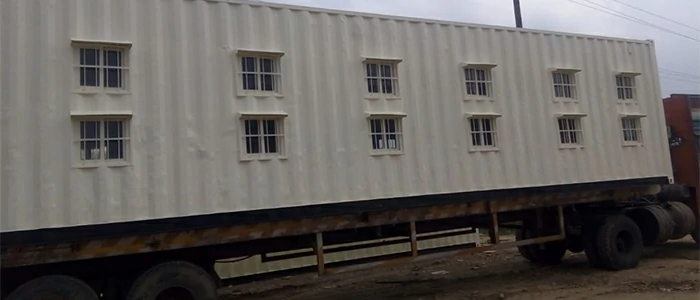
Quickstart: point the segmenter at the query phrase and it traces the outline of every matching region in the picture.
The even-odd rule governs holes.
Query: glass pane
[[[391,79],[381,79],[382,85],[382,92],[386,94],[393,94],[393,84]]]
[[[492,146],[494,145],[493,140],[493,134],[489,132],[485,133],[484,134],[484,145],[488,146]]]
[[[275,90],[274,85],[274,79],[273,75],[262,75],[261,78],[261,89],[264,91],[273,91]]]
[[[98,86],[99,79],[99,75],[98,70],[97,68],[84,67],[80,67],[80,80],[81,86]]]
[[[473,133],[472,136],[472,141],[474,146],[480,146],[482,145],[481,134],[479,133]]]
[[[633,92],[632,88],[625,88],[625,95],[626,99],[633,99]]]
[[[256,136],[252,137],[246,137],[246,147],[247,153],[260,153],[260,138]]]
[[[80,122],[81,132],[81,139],[96,139],[100,137],[99,122],[97,121],[82,121]]]
[[[99,65],[100,61],[99,55],[99,51],[96,49],[81,49],[80,54],[80,64],[83,65]]]
[[[243,74],[243,86],[244,90],[256,90],[257,88],[257,80],[256,75],[252,74]]]
[[[112,50],[105,50],[104,53],[106,61],[106,65],[109,66],[122,66],[121,57],[121,53],[120,51]]]
[[[566,133],[562,131],[561,133],[560,131],[560,139],[561,143],[566,144],[567,142],[567,137]]]
[[[485,75],[485,71],[483,70],[476,70],[476,79],[480,81],[484,81],[486,80]]]
[[[367,64],[367,76],[370,77],[378,77],[378,65],[376,64]]]
[[[245,120],[245,134],[248,135],[255,135],[259,134],[258,121],[256,120]]]
[[[371,133],[381,133],[381,120],[371,120],[370,123],[371,129]]]
[[[93,160],[100,159],[100,141],[83,141],[85,142],[81,142],[81,147],[82,159],[87,160]]]
[[[392,67],[389,65],[382,65],[382,71],[381,73],[382,77],[392,77]]]
[[[559,73],[554,73],[553,76],[553,82],[556,84],[561,84],[562,82],[561,74]]]
[[[242,60],[242,68],[243,72],[254,72],[256,71],[255,64],[255,58],[253,57],[243,57]]]
[[[480,82],[482,83],[478,83],[478,95],[483,96],[487,96],[487,88],[486,83]]]
[[[107,121],[105,127],[105,136],[108,138],[123,138],[123,122],[121,121]]]
[[[623,85],[623,81],[621,76],[616,76],[616,84],[619,88],[620,87]]]
[[[374,134],[371,136],[372,138],[373,149],[382,149],[384,148],[384,144],[383,137],[381,134]]]
[[[477,132],[480,131],[480,124],[478,119],[471,119],[470,121],[471,125],[471,129],[473,132]]]
[[[106,142],[107,149],[106,158],[107,159],[124,159],[124,141],[122,140],[110,140]]]
[[[379,80],[377,79],[368,79],[368,92],[371,93],[378,93],[379,91]]]
[[[468,81],[472,81],[476,79],[475,72],[475,70],[473,69],[465,69],[466,78]]]
[[[570,83],[570,78],[568,74],[561,74],[562,83],[566,84],[570,84],[571,82]]]
[[[575,131],[571,131],[569,132],[570,138],[571,143],[578,143],[578,137],[576,132]]]
[[[388,119],[386,120],[385,121],[385,132],[389,133],[393,133],[397,132],[396,125],[396,120],[392,119]]]
[[[103,84],[107,87],[116,88],[120,88],[121,86],[121,74],[122,70],[120,69],[104,69],[105,83]]]
[[[277,134],[276,133],[276,121],[274,120],[263,120],[263,130],[264,134],[271,135]]]
[[[266,154],[267,153],[276,153],[278,152],[277,147],[277,137],[275,136],[267,136],[264,138]]]
[[[482,122],[483,126],[483,130],[486,131],[492,131],[491,124],[491,120],[489,119],[483,119]]]
[[[625,95],[623,89],[624,88],[619,88],[617,89],[618,99],[625,99]]]
[[[387,149],[399,149],[399,145],[397,135],[395,134],[388,134],[387,137]]]
[[[470,95],[475,95],[477,94],[476,87],[476,83],[471,82],[468,82],[467,84],[466,82],[467,92]]]
[[[272,73],[274,72],[273,67],[274,64],[272,59],[266,59],[268,58],[264,59],[260,59],[260,66],[261,72],[268,73]]]

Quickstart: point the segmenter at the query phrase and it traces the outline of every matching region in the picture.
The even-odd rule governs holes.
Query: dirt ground
[[[393,268],[367,270],[320,278],[310,274],[272,280],[221,289],[221,299],[232,300],[256,300],[263,299],[278,300],[345,299],[352,300],[375,299],[429,300],[440,299],[450,300],[457,299],[536,299],[540,300],[557,299],[589,299],[654,300],[658,299],[679,300],[700,300],[700,252],[689,236],[684,239],[646,248],[642,262],[636,269],[617,272],[612,272],[589,268],[584,253],[575,254],[569,253],[561,265],[548,267],[534,266],[520,257],[516,249],[509,249],[417,264],[405,265]]]

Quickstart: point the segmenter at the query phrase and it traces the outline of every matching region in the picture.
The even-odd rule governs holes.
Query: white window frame
[[[370,114],[367,119],[368,132],[370,153],[373,155],[396,155],[403,154],[405,151],[403,123],[405,116],[404,114]],[[387,121],[392,119],[395,123],[395,131],[389,132],[387,130]],[[395,136],[395,147],[387,148],[390,136]],[[381,148],[375,148],[375,137],[377,136],[381,137]],[[373,122],[380,121],[379,132],[373,132]]]
[[[461,66],[462,92],[464,96],[464,100],[492,100],[496,99],[494,81],[494,74],[493,69],[498,65],[489,63],[462,63]],[[470,94],[468,86],[470,84],[474,84],[477,88],[481,84],[485,85],[486,95]],[[483,80],[476,79],[470,80],[467,75],[468,70],[483,71],[485,76]]]
[[[287,144],[287,134],[285,128],[285,122],[287,115],[283,113],[242,113],[239,119],[240,128],[239,132],[240,136],[240,145],[239,149],[240,155],[240,160],[245,161],[259,160],[286,159]],[[258,139],[258,149],[261,151],[257,153],[248,153],[248,138],[254,137]],[[277,150],[276,152],[268,152],[265,138],[274,137]],[[271,134],[265,132],[263,121],[275,121],[275,133]],[[246,130],[246,123],[249,122],[257,122],[257,134],[248,134]]]
[[[364,80],[363,88],[367,99],[374,99],[381,98],[388,99],[401,99],[401,92],[399,70],[399,64],[401,63],[401,59],[384,58],[365,58],[363,61],[363,67],[362,72]],[[377,72],[376,76],[370,76],[368,66],[372,64],[377,64]],[[370,89],[370,80],[377,80],[377,92],[372,92]],[[384,82],[391,82],[391,93],[384,92]],[[391,71],[391,76],[384,76],[383,67],[385,66],[389,66]]]
[[[620,120],[622,139],[623,146],[638,146],[643,145],[643,141],[644,141],[642,124],[641,120],[642,116],[622,116]],[[632,125],[632,127],[628,126]]]
[[[282,59],[284,53],[276,51],[253,50],[239,49],[236,54],[236,85],[239,96],[272,96],[281,97],[284,95],[283,90],[283,76]],[[244,79],[244,75],[254,75],[256,79],[256,89],[245,89]],[[244,71],[243,58],[255,58],[255,71]],[[272,60],[272,72],[262,72],[260,65],[261,59],[268,59]],[[272,75],[273,85],[273,90],[262,90],[264,76]]]
[[[73,134],[72,145],[72,149],[74,162],[73,165],[78,168],[88,168],[105,166],[108,167],[114,167],[127,166],[131,164],[131,159],[132,149],[131,142],[133,138],[131,130],[131,115],[80,115],[71,117]],[[81,122],[98,122],[99,126],[99,137],[95,139],[87,139],[81,137]],[[108,146],[107,141],[121,140],[123,144],[123,158],[107,159],[106,156]],[[116,121],[122,122],[122,136],[115,138],[107,138],[105,122]],[[91,141],[95,141],[99,142],[100,147],[94,155],[100,156],[98,159],[83,159],[87,156],[85,152],[88,149],[81,149],[82,143]]]
[[[468,137],[469,149],[470,152],[492,151],[498,151],[499,147],[498,128],[498,122],[497,120],[500,116],[500,114],[467,114]],[[490,124],[490,130],[484,130],[484,124],[487,120]],[[485,142],[488,135],[491,137],[491,144],[487,145]],[[478,122],[479,131],[474,131],[474,122]],[[481,145],[474,144],[477,136],[481,144]]]
[[[583,116],[579,115],[563,115],[556,118],[556,124],[557,140],[560,148],[580,148],[584,146]],[[572,138],[572,133],[575,138],[577,142],[571,142]],[[570,128],[571,121],[573,121],[574,128]]]
[[[636,80],[637,76],[641,75],[640,73],[632,72],[617,72],[614,78],[616,97],[619,102],[637,102],[638,98]],[[625,79],[629,79],[629,85],[625,83]]]
[[[101,92],[109,94],[112,93],[117,94],[124,93],[128,93],[130,89],[130,55],[131,43],[127,42],[97,41],[79,40],[72,40],[73,56],[73,82],[76,92],[81,93],[97,93]],[[80,78],[81,68],[96,68],[98,77],[97,86],[82,86]],[[80,61],[80,54],[83,49],[94,49],[98,51],[99,55],[99,61],[97,65],[83,65]],[[119,80],[121,87],[107,87],[104,82],[107,78],[103,72],[107,69],[115,69],[120,70],[120,76]],[[107,66],[106,63],[107,56],[105,55],[105,51],[117,51],[121,53],[121,66]]]
[[[581,71],[577,69],[566,69],[558,68],[556,69],[552,69],[550,73],[550,84],[555,101],[571,101],[576,102],[579,98],[578,81],[577,74]],[[557,95],[557,90],[561,90],[561,95]],[[568,79],[568,83],[565,83],[564,76]],[[567,88],[569,92],[569,96],[566,95]],[[560,81],[558,76],[562,76]]]

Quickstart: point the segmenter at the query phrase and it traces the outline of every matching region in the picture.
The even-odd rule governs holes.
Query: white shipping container
[[[3,0],[0,4],[0,164],[1,228],[3,232],[151,219],[399,197],[653,177],[672,177],[653,42],[337,11],[240,0],[106,1],[68,0]]]

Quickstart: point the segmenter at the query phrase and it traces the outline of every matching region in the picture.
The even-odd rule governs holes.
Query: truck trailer
[[[297,250],[292,256],[315,256],[318,275],[324,275],[517,246],[524,258],[536,264],[559,264],[566,251],[585,252],[592,267],[616,271],[637,266],[643,246],[686,236],[697,227],[686,186],[674,184],[654,43],[647,41],[361,13],[241,0],[101,1],[9,0],[0,2],[0,238],[3,299],[43,299],[59,294],[75,299],[216,299],[221,282],[213,267],[219,259],[260,255],[267,261],[285,258],[269,254]],[[393,237],[406,246],[406,253],[326,264],[324,254],[380,244],[362,242]],[[420,249],[416,241],[467,232],[486,227],[492,240],[487,246]],[[501,241],[499,228],[518,229],[518,241]]]

